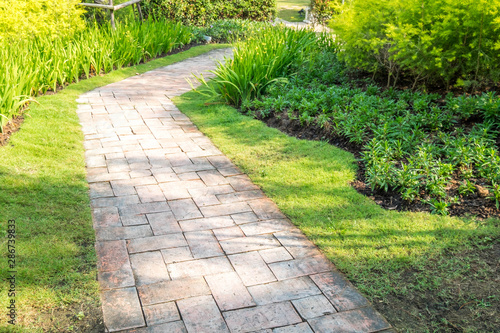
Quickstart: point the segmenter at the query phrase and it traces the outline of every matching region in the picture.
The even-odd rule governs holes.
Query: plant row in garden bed
[[[33,96],[45,93],[50,90],[55,91],[60,87],[72,82],[76,82],[83,77],[104,73],[130,65],[135,65],[147,60],[169,52],[174,49],[190,43],[193,37],[192,29],[181,25],[163,20],[157,21],[150,20],[144,23],[132,22],[118,24],[115,31],[109,25],[99,26],[90,26],[82,31],[71,35],[60,37],[36,37],[32,39],[12,40],[7,39],[2,41],[0,45],[0,55],[2,59],[0,66],[0,73],[4,73],[0,78],[0,129],[9,120],[18,113],[21,107],[30,101]]]
[[[297,120],[303,126],[314,125],[348,141],[353,147],[357,147],[362,167],[362,179],[374,194],[396,198],[398,209],[425,209],[444,215],[450,212],[457,215],[475,213],[483,217],[497,216],[500,202],[500,156],[498,152],[498,123],[500,119],[500,99],[493,91],[476,96],[445,96],[392,88],[384,90],[373,84],[365,85],[363,89],[356,87],[349,79],[346,67],[338,60],[335,50],[329,47],[325,35],[321,36],[318,51],[311,48],[311,41],[318,40],[314,34],[306,31],[294,32],[288,29],[268,27],[265,31],[236,48],[234,60],[218,68],[212,92],[234,105],[241,105],[242,112],[252,112],[263,118],[286,113],[288,119]]]

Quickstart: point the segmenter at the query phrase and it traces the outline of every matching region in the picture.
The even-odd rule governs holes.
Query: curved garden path
[[[110,332],[218,332],[372,332],[390,329],[389,325],[299,230],[295,228],[271,201],[178,110],[169,98],[191,90],[185,79],[193,72],[201,72],[215,67],[214,59],[221,59],[227,50],[216,50],[209,53],[140,75],[88,92],[80,97],[78,111],[85,136],[86,160],[95,231],[102,304],[105,325]]]

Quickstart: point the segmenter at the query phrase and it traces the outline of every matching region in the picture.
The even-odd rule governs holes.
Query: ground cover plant
[[[192,39],[192,32],[190,28],[163,20],[154,21],[149,20],[142,23],[136,21],[117,23],[115,31],[107,24],[100,26],[90,26],[83,30],[75,33],[63,36],[37,36],[27,39],[5,39],[0,42],[0,55],[2,59],[0,66],[0,95],[0,129],[34,96],[45,93],[49,90],[55,91],[60,87],[72,82],[76,82],[80,79],[109,72],[130,65],[135,65],[171,51],[176,48],[188,44]]]
[[[174,100],[177,106],[233,161],[277,204],[281,210],[315,242],[335,265],[363,292],[399,332],[447,332],[470,331],[493,332],[499,326],[498,262],[499,220],[477,220],[410,212],[385,211],[350,186],[356,175],[355,156],[325,142],[300,140],[288,136],[223,104],[206,104],[207,98],[192,91]]]
[[[336,52],[324,51],[311,58],[309,64],[302,64],[296,68],[296,74],[285,83],[276,83],[267,89],[267,94],[259,99],[248,100],[242,107],[243,112],[255,112],[262,118],[285,114],[288,120],[296,120],[303,126],[313,125],[326,130],[329,135],[343,138],[352,145],[348,148],[359,155],[364,172],[363,179],[374,193],[395,192],[398,196],[393,208],[403,209],[407,208],[419,210],[425,206],[432,212],[447,215],[450,209],[459,216],[468,213],[479,214],[483,216],[499,216],[500,157],[498,151],[498,141],[500,114],[500,97],[493,92],[470,97],[449,95],[444,98],[440,95],[391,89],[383,90],[373,84],[360,88],[354,87],[346,73],[346,68],[337,59]],[[466,210],[462,206],[478,206]]]
[[[38,104],[32,104],[20,131],[14,134],[7,145],[0,148],[0,238],[1,256],[0,275],[6,278],[8,269],[7,260],[7,220],[12,219],[16,220],[17,320],[16,328],[8,324],[3,312],[0,331],[51,332],[104,332],[100,307],[98,285],[96,279],[96,257],[94,248],[95,238],[92,226],[88,188],[85,176],[83,137],[76,112],[77,106],[76,99],[85,92],[151,70],[228,45],[205,45],[191,48],[187,51],[78,82],[55,94],[38,97]],[[6,310],[9,300],[7,294],[9,283],[3,279],[0,283],[0,306]]]

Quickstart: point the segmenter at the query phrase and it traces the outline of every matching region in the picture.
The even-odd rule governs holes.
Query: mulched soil
[[[260,120],[264,121],[268,126],[278,129],[283,132],[300,139],[317,140],[326,141],[338,147],[348,151],[354,154],[356,158],[360,158],[362,146],[351,143],[347,138],[339,136],[333,135],[327,127],[322,128],[314,124],[308,125],[304,125],[298,120],[289,118],[286,111],[280,115],[272,114],[268,117]],[[399,193],[392,191],[387,192],[379,191],[373,192],[369,186],[365,183],[365,168],[361,162],[358,162],[358,170],[356,179],[351,184],[358,192],[370,198],[381,207],[389,210],[423,212],[431,210],[430,206],[417,201],[411,203],[402,199]],[[477,190],[475,194],[463,197],[458,194],[458,188],[460,184],[455,178],[447,190],[449,194],[460,198],[460,203],[452,205],[448,210],[451,216],[468,216],[472,215],[476,216],[480,219],[484,219],[490,217],[500,217],[500,211],[496,209],[495,201],[488,197],[480,196]],[[481,184],[481,179],[475,183]]]

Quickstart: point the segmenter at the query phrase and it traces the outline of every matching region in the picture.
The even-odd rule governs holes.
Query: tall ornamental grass
[[[155,21],[149,20],[143,23],[136,22],[118,23],[115,31],[109,26],[91,26],[71,36],[60,37],[56,38],[40,36],[30,39],[12,40],[5,40],[0,43],[0,115],[0,128],[4,126],[6,122],[18,113],[21,107],[27,103],[33,97],[50,89],[54,91],[68,83],[76,82],[81,78],[87,78],[92,75],[109,72],[124,66],[134,65],[168,52],[190,42],[192,38],[192,30],[178,23],[172,23],[165,20]]]
[[[294,64],[305,61],[316,45],[318,38],[314,32],[307,30],[296,30],[284,27],[268,25],[243,42],[236,45],[233,58],[226,58],[224,62],[220,62],[216,70],[211,72],[216,75],[210,86],[203,76],[196,77],[203,85],[209,87],[212,96],[221,98],[227,103],[238,106],[245,101],[260,97],[265,91],[266,87],[273,82],[280,80],[290,74]]]

